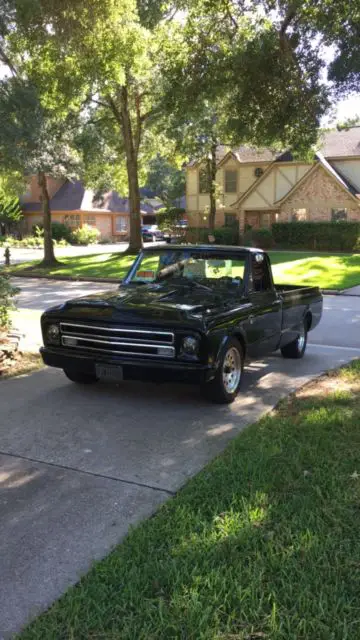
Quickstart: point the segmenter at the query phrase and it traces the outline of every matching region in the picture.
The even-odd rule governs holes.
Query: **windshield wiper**
[[[189,286],[192,288],[199,288],[210,292],[213,293],[213,289],[210,287],[202,284],[195,280],[190,279],[185,277],[186,276],[174,276],[168,280],[169,284],[175,281],[180,281],[180,282]]]

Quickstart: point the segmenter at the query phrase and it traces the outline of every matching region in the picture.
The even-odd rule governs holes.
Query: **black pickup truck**
[[[102,378],[110,380],[182,381],[199,383],[210,399],[219,403],[233,402],[240,387],[245,358],[256,359],[279,349],[284,357],[297,359],[304,355],[308,332],[319,324],[322,312],[322,295],[317,287],[274,286],[269,257],[262,250],[227,246],[186,245],[172,246],[165,245],[142,250],[117,290],[75,299],[47,310],[41,320],[44,345],[41,351],[45,364],[61,368],[71,381],[84,384],[94,383]]]

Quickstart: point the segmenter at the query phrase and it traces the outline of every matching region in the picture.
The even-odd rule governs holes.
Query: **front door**
[[[245,215],[245,229],[247,224],[248,225],[253,229],[259,229],[260,227],[260,213],[258,212],[246,212]]]

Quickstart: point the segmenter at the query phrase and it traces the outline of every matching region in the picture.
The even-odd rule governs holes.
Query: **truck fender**
[[[231,337],[236,338],[242,347],[244,358],[246,354],[246,342],[245,337],[243,333],[239,328],[235,331],[227,334],[222,337],[217,346],[217,348],[214,354],[214,366],[217,370],[220,364],[220,356],[223,349],[227,341]]]

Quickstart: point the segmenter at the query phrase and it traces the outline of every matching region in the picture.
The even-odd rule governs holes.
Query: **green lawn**
[[[360,284],[360,254],[323,254],[307,252],[284,252],[272,251],[270,253],[276,283],[291,284],[317,285],[325,289],[345,289]],[[102,278],[123,278],[133,261],[133,257],[117,253],[96,254],[80,257],[62,258],[63,265],[49,269],[40,269],[36,267],[36,263],[27,263],[11,267],[10,272],[14,275],[25,270],[34,275],[97,277]]]
[[[23,640],[107,639],[138,640],[254,640],[260,638],[272,640],[358,640],[360,636],[360,360],[342,370],[320,379],[280,404],[277,410],[240,434],[222,454],[191,481],[152,518],[131,531],[125,540],[104,560],[94,565],[93,570],[22,634]]]
[[[273,269],[274,278],[276,283],[301,285],[301,284],[319,286],[324,289],[334,289],[339,290],[349,288],[353,286],[360,285],[360,254],[329,254],[307,253],[277,252],[270,252]]]
[[[61,265],[50,268],[38,268],[36,262],[23,263],[12,267],[8,270],[12,275],[17,275],[18,272],[27,272],[33,275],[65,276],[74,277],[78,276],[85,277],[112,278],[117,278],[122,279],[130,267],[134,259],[134,256],[117,253],[101,253],[75,257],[61,257]]]

